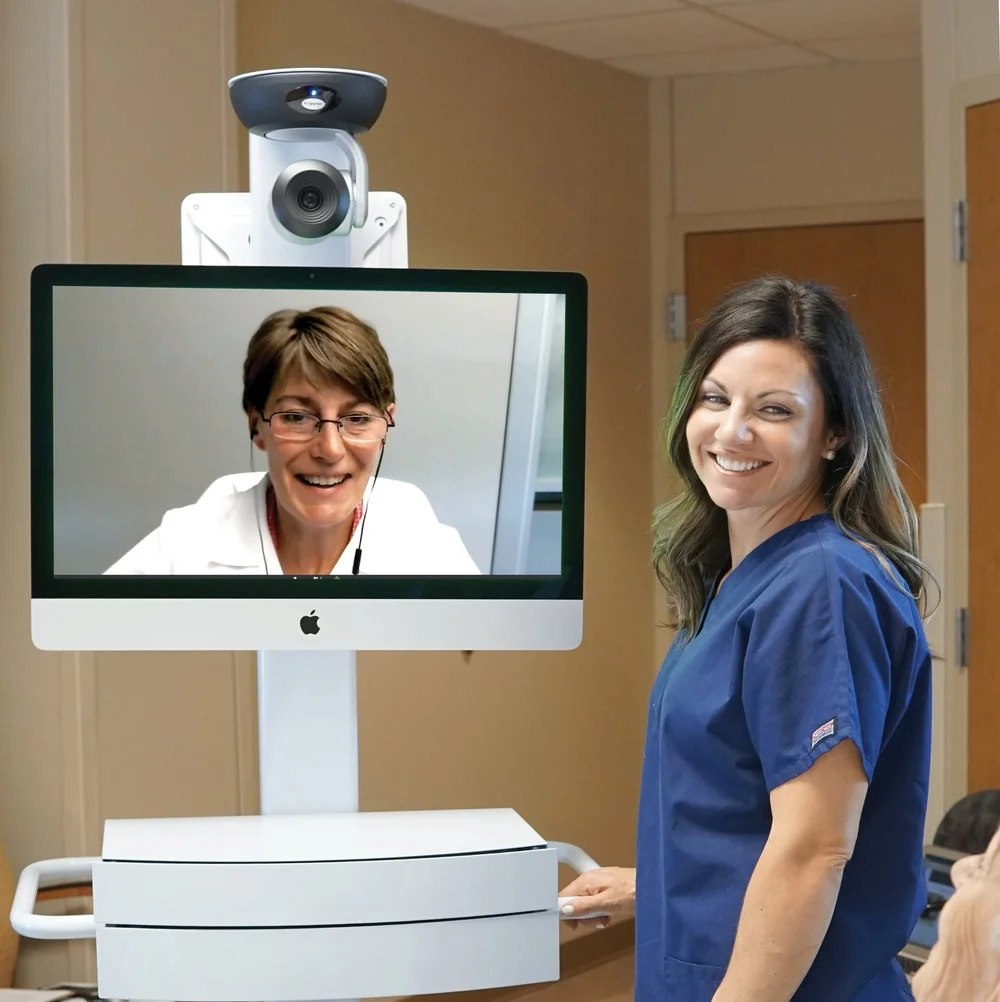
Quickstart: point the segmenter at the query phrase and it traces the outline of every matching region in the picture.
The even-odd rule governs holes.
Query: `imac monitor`
[[[568,649],[579,645],[582,631],[586,282],[576,274],[447,270],[155,266],[41,265],[32,276],[31,387],[32,637],[42,650],[207,650]]]

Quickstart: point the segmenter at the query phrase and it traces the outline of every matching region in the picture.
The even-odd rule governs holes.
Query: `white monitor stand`
[[[358,812],[359,801],[358,734],[356,687],[356,656],[354,652],[285,652],[259,651],[258,658],[260,805],[261,815]]]

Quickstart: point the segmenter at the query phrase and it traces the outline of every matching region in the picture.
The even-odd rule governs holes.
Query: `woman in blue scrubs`
[[[930,761],[931,689],[930,658],[921,619],[925,570],[918,556],[916,513],[900,485],[874,373],[862,340],[842,305],[824,288],[775,277],[740,287],[720,302],[691,343],[678,380],[668,421],[669,455],[685,487],[656,513],[654,558],[678,632],[656,679],[650,700],[638,823],[637,869],[605,868],[577,878],[562,894],[588,896],[572,905],[577,913],[635,914],[637,1002],[899,1002],[913,998],[896,958],[925,903],[922,847]]]

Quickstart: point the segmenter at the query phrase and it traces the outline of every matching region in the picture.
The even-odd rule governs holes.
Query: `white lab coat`
[[[280,565],[267,524],[266,509],[267,475],[256,473],[227,476],[215,481],[194,504],[166,511],[160,525],[115,563],[104,573],[122,575],[282,574]],[[439,523],[428,499],[420,489],[409,483],[380,478],[367,490],[360,575],[464,575],[481,573],[454,528]],[[351,575],[360,525],[331,573],[338,575]]]

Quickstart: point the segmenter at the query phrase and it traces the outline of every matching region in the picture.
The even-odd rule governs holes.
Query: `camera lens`
[[[352,208],[352,199],[348,184],[340,170],[325,162],[316,160],[304,160],[288,165],[279,175],[272,189],[271,201],[276,219],[287,230],[298,237],[317,238],[334,233],[345,222]]]
[[[305,212],[310,213],[314,212],[321,206],[323,199],[322,193],[315,187],[303,187],[298,193],[297,198],[297,205]]]

